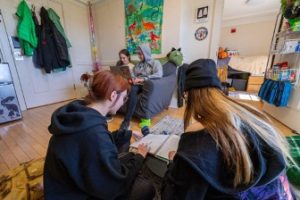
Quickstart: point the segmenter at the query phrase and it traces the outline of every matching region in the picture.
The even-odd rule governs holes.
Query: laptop
[[[129,67],[127,66],[110,66],[110,71],[115,74],[118,74],[125,78],[129,80],[132,79],[132,78]]]

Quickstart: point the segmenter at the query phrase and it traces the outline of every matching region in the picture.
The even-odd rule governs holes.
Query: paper
[[[176,135],[171,135],[166,141],[164,144],[159,150],[156,154],[156,155],[166,159],[168,159],[168,155],[170,151],[177,151],[178,147],[178,142],[179,144],[180,137]]]
[[[153,154],[154,155],[168,160],[168,155],[169,151],[176,151],[178,147],[178,142],[179,144],[180,137],[176,135],[159,135],[149,134],[140,140],[130,145],[132,147],[137,148],[139,144],[143,144],[141,143],[147,144],[150,149],[149,153]]]

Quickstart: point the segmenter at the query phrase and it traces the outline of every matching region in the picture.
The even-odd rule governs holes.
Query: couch
[[[177,66],[172,62],[168,61],[163,66],[163,77],[159,79],[153,79],[145,81],[142,92],[138,95],[138,103],[135,111],[134,116],[140,118],[151,118],[158,114],[169,106],[171,99],[177,83],[176,70]],[[118,111],[124,114],[127,110],[127,104],[126,104]]]

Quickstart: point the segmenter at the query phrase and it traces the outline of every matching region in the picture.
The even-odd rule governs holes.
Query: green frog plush
[[[169,53],[168,53],[166,57],[160,58],[158,59],[161,63],[163,65],[167,62],[169,61],[173,63],[178,67],[182,65],[183,59],[183,54],[181,52],[181,48],[176,49],[173,47]]]
[[[169,61],[174,63],[175,65],[179,67],[180,66],[182,65],[183,61],[183,55],[181,51],[181,48],[175,49],[176,48],[172,48],[170,52],[167,55],[167,57]]]

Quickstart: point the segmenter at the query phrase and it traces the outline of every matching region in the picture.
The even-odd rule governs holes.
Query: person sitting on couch
[[[135,64],[131,63],[131,57],[129,51],[127,49],[123,49],[119,51],[119,60],[116,64],[116,66],[128,66],[132,75],[133,75],[133,71],[134,65]]]
[[[131,75],[133,76],[133,69],[134,65],[135,64],[131,63],[131,59],[129,51],[126,49],[122,49],[121,51],[120,49],[118,56],[119,54],[119,59],[116,64],[116,66],[128,66],[130,70]],[[108,122],[112,121],[113,118],[111,114],[107,114],[106,119],[107,123]]]
[[[138,56],[140,60],[140,61],[133,69],[133,73],[134,77],[132,80],[132,85],[131,90],[129,96],[129,101],[127,111],[125,115],[124,119],[120,127],[121,130],[126,130],[129,128],[130,120],[132,119],[136,106],[138,98],[138,94],[142,91],[143,82],[149,79],[157,79],[162,77],[163,75],[163,71],[161,63],[158,60],[152,59],[151,54],[151,49],[149,45],[150,44],[142,44],[138,47],[137,52]],[[151,123],[150,117],[143,119],[141,119],[141,123],[138,125],[142,128],[145,127],[149,127]]]

